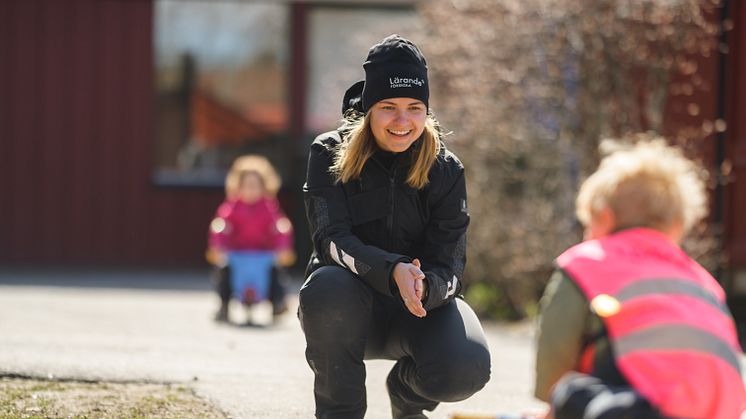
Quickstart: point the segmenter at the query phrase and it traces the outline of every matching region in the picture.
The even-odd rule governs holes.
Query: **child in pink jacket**
[[[247,155],[237,158],[226,177],[226,199],[218,208],[209,228],[207,258],[216,268],[214,279],[221,301],[221,305],[215,317],[216,321],[227,321],[229,304],[232,292],[230,277],[230,268],[227,262],[227,253],[233,251],[270,251],[275,253],[275,266],[271,275],[270,298],[273,305],[273,314],[279,314],[287,310],[285,302],[285,291],[278,277],[278,267],[290,266],[294,261],[292,224],[282,211],[276,197],[280,184],[279,178],[272,166],[266,158],[255,155]]]

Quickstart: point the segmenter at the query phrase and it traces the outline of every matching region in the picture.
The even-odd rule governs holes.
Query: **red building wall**
[[[733,167],[729,174],[729,182],[725,188],[724,217],[724,223],[726,230],[724,236],[725,246],[729,253],[730,265],[746,274],[746,81],[743,77],[746,73],[746,6],[743,1],[730,0],[730,17],[733,30],[728,33],[729,48],[725,95],[726,104],[725,109],[725,114],[728,125],[726,133],[725,155],[728,163]]]
[[[203,263],[206,229],[213,211],[223,196],[221,190],[171,189],[155,187],[151,181],[154,121],[152,7],[151,0],[0,1],[0,264],[101,265],[119,266],[146,265],[194,265]]]
[[[223,193],[218,189],[174,188],[156,187],[151,181],[154,146],[153,33],[152,0],[0,0],[0,265],[168,266],[202,265],[207,224]],[[726,76],[726,159],[732,163],[731,182],[724,190],[724,239],[732,266],[746,269],[746,122],[746,84],[738,75],[746,71],[746,8],[741,1],[729,1],[734,29],[729,34],[730,51]],[[697,117],[713,119],[717,112],[717,58],[700,63],[700,70],[711,90],[706,96],[685,99],[698,101],[702,113]],[[291,116],[295,137],[302,137],[304,90],[302,66],[293,64]],[[301,63],[304,57],[304,4],[293,5],[293,58]],[[667,114],[673,124],[686,116],[685,106],[677,110],[673,102]],[[714,166],[714,146],[703,148],[703,158]]]

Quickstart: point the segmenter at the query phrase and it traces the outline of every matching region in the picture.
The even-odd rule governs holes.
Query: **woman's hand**
[[[401,297],[407,308],[412,314],[418,317],[423,317],[427,314],[421,301],[425,293],[426,282],[424,273],[421,270],[421,265],[418,259],[415,259],[410,263],[399,262],[394,268],[392,276],[398,287]]]

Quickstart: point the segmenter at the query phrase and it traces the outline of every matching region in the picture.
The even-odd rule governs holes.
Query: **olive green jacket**
[[[557,269],[553,274],[540,301],[540,313],[536,338],[535,383],[534,396],[544,401],[549,401],[552,387],[566,372],[578,370],[581,357],[586,346],[592,343],[596,344],[593,366],[593,375],[601,378],[611,384],[625,385],[626,382],[619,372],[615,365],[602,320],[590,310],[589,302],[573,280],[562,270]]]

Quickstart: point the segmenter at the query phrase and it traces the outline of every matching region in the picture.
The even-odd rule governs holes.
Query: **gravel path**
[[[184,383],[234,418],[309,418],[313,416],[312,375],[304,359],[305,342],[294,312],[297,300],[293,298],[291,312],[270,327],[248,327],[215,323],[210,319],[218,300],[209,288],[206,272],[88,272],[0,271],[0,373],[91,380]],[[464,402],[440,405],[431,418],[446,418],[454,412],[484,413],[513,412],[542,409],[542,405],[531,397],[532,363],[531,325],[514,325],[485,324],[493,357],[492,379],[485,389]],[[368,361],[368,419],[390,418],[384,381],[392,361]],[[234,320],[244,320],[240,307],[234,307]],[[266,313],[258,312],[257,321],[266,320]]]

